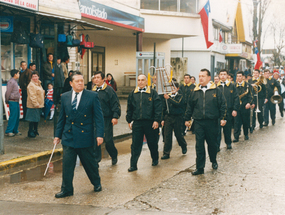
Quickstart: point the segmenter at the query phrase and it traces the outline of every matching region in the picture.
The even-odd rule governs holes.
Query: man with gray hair
[[[137,163],[142,150],[143,140],[144,134],[146,137],[148,146],[150,150],[152,159],[152,166],[158,165],[159,154],[158,151],[158,141],[159,123],[161,120],[162,108],[160,99],[156,91],[147,86],[147,79],[145,75],[142,74],[138,76],[137,81],[138,86],[130,94],[128,98],[126,119],[132,132],[131,158],[129,172],[136,171],[137,169]]]

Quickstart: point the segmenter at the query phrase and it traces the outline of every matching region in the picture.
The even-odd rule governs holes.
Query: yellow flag
[[[151,76],[149,72],[148,75],[148,86],[151,86]]]
[[[170,78],[169,83],[171,83],[173,75],[173,70],[171,68]]]

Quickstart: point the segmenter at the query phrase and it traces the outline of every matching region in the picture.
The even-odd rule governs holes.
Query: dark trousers
[[[94,186],[96,186],[100,185],[100,178],[98,168],[98,164],[95,159],[95,156],[94,147],[82,148],[74,148],[67,146],[63,145],[63,151],[62,172],[62,182],[61,191],[68,192],[72,192],[73,194],[73,185],[72,183],[74,175],[74,170],[75,168],[77,155],[78,155],[87,175],[89,179]]]
[[[23,90],[22,88],[22,100],[23,114],[23,119],[25,119],[27,110],[27,90]]]
[[[56,87],[54,91],[55,95],[54,96],[54,101],[57,105],[58,104],[61,98],[61,95],[63,91],[63,88],[61,87]]]
[[[263,114],[264,110],[263,112],[264,99],[259,99],[258,102],[259,109],[261,112],[257,114],[259,124],[262,125],[264,120],[263,118]],[[253,111],[252,122],[252,128],[255,128],[256,124],[256,112],[255,112],[257,107],[256,105]]]
[[[278,104],[280,113],[283,118],[284,103],[282,98],[282,102]]]
[[[164,122],[164,141],[165,139],[163,153],[165,155],[169,155],[172,148],[172,138],[173,130],[178,143],[181,148],[184,149],[187,147],[187,144],[183,136],[181,129],[182,129],[181,125],[181,121],[183,121],[183,116],[166,115]]]
[[[276,115],[276,104],[273,104],[269,99],[268,101],[265,105],[264,103],[264,121],[267,125],[269,122],[269,113],[270,111],[270,116],[271,120],[275,121]]]
[[[113,126],[112,121],[111,123],[112,118],[104,118],[104,139],[105,147],[111,158],[117,158],[118,152],[115,146],[113,139]],[[95,153],[97,162],[100,162],[102,158],[101,145],[99,146],[96,145],[95,148]]]
[[[244,109],[237,111],[237,116],[235,117],[234,132],[234,137],[237,141],[239,138],[239,136],[241,132],[241,125],[243,125],[243,131],[245,136],[248,136],[248,132],[250,125],[250,109]]]
[[[217,149],[217,145],[218,125],[218,120],[204,119],[206,120],[195,120],[195,125],[196,145],[196,168],[199,169],[203,169],[205,166],[206,159],[205,144],[205,140],[206,140],[208,147],[208,152],[210,159],[211,163],[216,162]]]
[[[158,141],[157,141],[159,129],[152,129],[153,121],[147,120],[140,120],[138,121],[134,121],[132,127],[132,137],[131,154],[131,158],[130,165],[134,167],[137,167],[137,163],[142,150],[143,142],[143,136],[145,135],[146,137],[151,156],[153,161],[158,160],[159,156],[158,149]]]
[[[232,110],[228,110],[228,115],[226,119],[227,119],[226,125],[225,126],[221,126],[218,122],[218,134],[217,138],[218,148],[219,150],[220,147],[222,132],[221,130],[223,129],[223,132],[226,145],[231,145],[232,141],[231,138],[231,134],[232,130],[233,122]]]

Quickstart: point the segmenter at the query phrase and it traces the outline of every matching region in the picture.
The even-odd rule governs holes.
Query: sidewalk
[[[28,122],[24,121],[20,121],[19,130],[22,134],[21,136],[7,137],[6,135],[4,138],[4,154],[0,156],[0,162],[7,161],[13,159],[36,154],[38,153],[52,150],[53,146],[54,121],[48,121],[44,122],[43,117],[39,124],[39,135],[35,138],[27,138],[28,128]],[[120,100],[121,106],[121,111],[122,113],[117,125],[114,128],[114,137],[120,137],[121,135],[130,134],[131,132],[125,119],[126,111],[127,100],[123,99]],[[4,121],[4,133],[7,126],[8,121]],[[61,143],[55,148],[60,149],[61,147]]]

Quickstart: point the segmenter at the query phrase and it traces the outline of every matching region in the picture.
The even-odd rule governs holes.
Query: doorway
[[[105,47],[96,47],[91,50],[91,76],[93,76],[95,72],[100,71],[104,73],[105,75]]]

